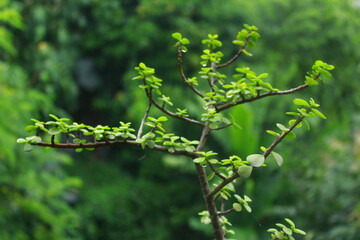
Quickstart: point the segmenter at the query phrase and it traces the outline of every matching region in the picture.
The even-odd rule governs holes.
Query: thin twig
[[[73,143],[56,143],[46,142],[32,143],[30,144],[35,145],[43,147],[49,147],[63,149],[85,148],[95,148],[108,146],[119,145],[136,146],[140,146],[142,145],[134,140],[130,140],[122,139],[124,140],[104,141],[100,141],[92,143],[81,143],[77,144]],[[194,152],[187,152],[186,150],[182,149],[176,149],[175,152],[171,153],[171,154],[187,156],[192,158],[196,158],[200,155]],[[168,154],[168,148],[164,146],[158,145],[156,145],[151,149],[162,152],[167,152]]]
[[[224,180],[218,185],[210,192],[208,197],[212,197],[217,193],[221,191],[223,187],[224,187],[228,184],[235,180],[237,178],[241,176],[237,173],[239,172],[235,172],[231,177],[227,178]]]
[[[138,131],[137,138],[138,139],[140,139],[142,134],[144,123],[145,125],[145,121],[147,120],[152,104],[152,101],[149,101],[147,109],[143,117]]]
[[[250,34],[248,34],[248,35],[244,43],[244,44],[232,58],[226,62],[222,64],[216,66],[217,69],[226,67],[232,63],[238,58],[240,57],[243,52],[243,51],[246,47],[246,45],[247,45],[250,38]]]
[[[187,86],[199,96],[202,98],[203,98],[206,96],[202,93],[197,89],[190,83],[188,81],[186,77],[183,69],[182,60],[182,47],[181,43],[179,43],[178,50],[178,69],[182,79]]]
[[[218,215],[221,216],[226,215],[230,213],[236,211],[232,208],[230,209],[229,209],[225,211],[219,212]]]
[[[301,115],[289,128],[289,130],[284,132],[268,147],[264,153],[263,156],[266,158],[281,141],[297,126],[305,117],[306,116]]]
[[[207,163],[212,171],[219,177],[224,180],[226,179],[226,177],[216,170],[212,164],[208,161],[207,162]]]
[[[261,94],[251,98],[238,100],[237,102],[220,103],[217,107],[219,112],[227,109],[234,106],[249,102],[256,101],[256,100],[271,96],[280,95],[285,95],[297,92],[298,91],[302,90],[308,87],[308,84],[303,84],[305,85],[298,86],[298,87],[287,90],[281,91],[274,91],[263,94]]]
[[[204,126],[204,123],[201,122],[193,119],[181,116],[166,109],[157,103],[153,98],[149,98],[152,103],[161,111],[166,114],[172,117],[185,121],[202,126]]]
[[[259,99],[271,96],[291,94],[309,87],[309,85],[308,84],[304,84],[297,87],[291,89],[280,91],[273,91],[255,96],[256,97],[247,98],[249,99],[244,98],[235,102],[221,103],[216,104],[218,112],[220,112],[229,108],[233,106],[239,105],[245,103],[255,101]],[[320,76],[320,74],[318,74],[312,78],[316,81]]]

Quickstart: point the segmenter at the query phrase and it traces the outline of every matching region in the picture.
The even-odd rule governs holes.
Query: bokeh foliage
[[[254,199],[254,218],[249,220],[244,217],[235,220],[241,229],[238,238],[258,239],[257,228],[264,228],[285,212],[296,218],[299,226],[314,234],[313,239],[354,239],[360,228],[359,190],[359,153],[355,153],[358,147],[359,101],[360,21],[359,10],[351,0],[306,0],[302,1],[282,0],[229,0],[221,3],[215,0],[204,1],[130,0],[80,0],[76,1],[14,0],[10,5],[13,13],[0,14],[2,24],[0,98],[0,119],[1,199],[4,203],[0,215],[1,229],[7,229],[1,239],[181,239],[206,239],[208,229],[202,229],[192,213],[201,209],[202,201],[191,163],[178,159],[123,149],[103,149],[91,154],[82,153],[73,156],[77,164],[63,168],[71,161],[69,156],[51,151],[45,154],[41,150],[24,154],[15,143],[28,119],[48,113],[67,112],[74,120],[94,125],[100,123],[114,125],[121,119],[139,121],[138,113],[146,108],[145,97],[130,80],[136,73],[132,70],[140,61],[151,64],[170,86],[168,90],[173,100],[192,111],[199,111],[191,103],[191,96],[180,87],[176,67],[176,53],[172,46],[171,32],[181,32],[195,43],[211,34],[218,33],[225,42],[230,42],[243,23],[259,26],[262,39],[257,47],[255,57],[246,61],[258,72],[269,72],[274,85],[284,89],[303,81],[303,74],[317,58],[336,66],[333,79],[308,94],[320,101],[328,118],[326,124],[313,121],[311,133],[302,135],[302,141],[294,146],[287,144],[279,151],[286,153],[284,166],[269,173],[258,173],[254,182],[249,182],[240,190]],[[250,106],[244,106],[231,113],[242,128],[233,128],[211,140],[215,149],[221,153],[246,155],[254,152],[257,145],[264,145],[270,141],[260,129],[271,129],[282,117],[276,113],[288,108],[285,101],[274,99],[265,100]],[[190,75],[195,74],[199,66],[195,65],[200,54],[200,45],[190,45],[190,50],[199,54],[185,57],[185,69]],[[184,128],[181,122],[175,122],[172,127],[190,139],[196,129]],[[81,177],[85,184],[77,194],[79,180],[67,177],[67,172]],[[226,44],[223,48],[225,55],[236,51],[232,46]],[[2,10],[7,9],[11,2],[1,1]],[[14,8],[22,15],[23,21],[14,13]],[[74,204],[65,197],[75,197]]]

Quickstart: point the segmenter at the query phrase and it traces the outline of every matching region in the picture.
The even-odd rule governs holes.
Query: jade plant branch
[[[119,127],[98,126],[94,127],[76,123],[68,124],[69,119],[60,118],[50,115],[55,120],[46,122],[34,120],[34,125],[28,126],[26,130],[31,131],[36,131],[36,135],[30,137],[18,139],[18,143],[25,143],[25,150],[31,150],[33,145],[54,148],[72,148],[78,151],[87,150],[105,146],[136,147],[146,148],[170,154],[186,156],[193,160],[197,173],[203,198],[206,206],[206,210],[202,221],[212,226],[214,236],[216,240],[224,240],[227,234],[234,233],[228,229],[226,215],[235,211],[240,211],[243,207],[248,211],[252,211],[248,204],[251,200],[248,196],[241,197],[234,193],[228,193],[235,190],[229,187],[234,184],[239,177],[248,178],[254,168],[263,167],[265,159],[272,154],[280,167],[283,160],[274,150],[284,139],[290,136],[295,128],[300,127],[307,117],[319,116],[325,118],[321,112],[316,109],[319,105],[311,98],[309,102],[301,99],[295,99],[294,103],[297,107],[297,111],[289,114],[295,117],[290,121],[287,127],[281,124],[276,124],[280,133],[273,131],[267,132],[277,138],[267,148],[261,147],[263,154],[254,154],[247,156],[245,161],[238,156],[232,156],[227,159],[218,160],[215,153],[208,149],[207,142],[212,131],[219,131],[233,124],[224,115],[226,110],[238,105],[248,103],[272,96],[291,94],[319,84],[322,74],[326,77],[332,77],[328,71],[335,68],[321,61],[316,61],[304,84],[294,88],[281,91],[272,87],[270,83],[263,80],[268,74],[258,75],[248,68],[235,68],[236,74],[230,80],[218,70],[231,66],[242,54],[251,56],[247,49],[255,46],[255,42],[259,37],[256,27],[245,25],[245,29],[240,31],[233,43],[240,46],[238,52],[225,63],[221,63],[223,55],[218,49],[223,44],[217,39],[218,35],[209,35],[208,39],[203,40],[203,44],[207,47],[203,52],[201,63],[200,79],[205,79],[208,84],[206,92],[196,78],[187,78],[183,66],[183,52],[187,51],[186,45],[190,42],[179,33],[174,33],[173,37],[177,40],[177,61],[179,74],[184,83],[203,103],[201,107],[205,113],[192,118],[188,116],[187,109],[170,110],[173,104],[170,100],[161,90],[162,80],[155,76],[155,70],[141,63],[135,68],[139,74],[134,80],[140,80],[148,100],[148,104],[137,131],[131,127],[131,123],[125,123],[121,122]],[[162,124],[168,121],[167,117],[179,119],[199,127],[200,135],[197,140],[190,140],[167,131]],[[166,115],[157,118],[150,116],[153,106]],[[231,208],[225,211],[225,204],[229,198],[235,198],[238,202],[234,203]],[[287,234],[280,231],[271,229],[273,239],[278,234]],[[214,187],[210,187],[211,178],[216,178],[217,182]],[[302,234],[302,231],[293,227],[291,231]]]

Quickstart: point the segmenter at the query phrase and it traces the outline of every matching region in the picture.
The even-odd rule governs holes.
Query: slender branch
[[[244,43],[244,44],[232,58],[226,62],[215,67],[217,68],[217,69],[226,67],[232,63],[238,58],[240,57],[243,52],[243,51],[246,47],[250,38],[250,34],[248,34],[248,35]]]
[[[210,87],[212,92],[215,92],[214,86],[215,82],[216,84],[217,78],[213,76],[209,79],[211,80],[208,80],[209,84]],[[211,71],[212,73],[216,73],[216,64],[213,62],[211,62]]]
[[[207,163],[213,172],[219,177],[224,180],[226,179],[226,177],[216,170],[212,164],[208,161],[207,162]]]
[[[224,129],[234,124],[232,123],[228,123],[230,124],[227,124],[223,126],[213,129],[214,130],[219,130]]]
[[[181,43],[179,43],[178,50],[178,69],[182,79],[186,85],[192,89],[196,94],[202,98],[204,98],[205,97],[203,93],[202,93],[197,89],[190,83],[188,82],[183,69],[182,60],[182,47]]]
[[[237,178],[241,176],[236,172],[235,172],[231,177],[227,178],[224,180],[218,185],[209,193],[209,197],[213,197],[216,193],[220,192],[225,186],[233,181]]]
[[[137,147],[142,145],[134,140],[116,140],[114,141],[104,141],[93,143],[83,143],[79,144],[71,143],[56,143],[46,142],[32,143],[32,145],[35,145],[45,147],[49,147],[63,149],[85,148],[95,148],[109,146],[118,145],[137,146]],[[199,157],[199,154],[198,154],[194,152],[187,152],[186,150],[180,149],[175,149],[175,152],[170,154],[189,156],[188,157],[194,158]],[[155,145],[152,149],[156,151],[165,152],[169,153],[168,152],[168,148],[160,145]]]
[[[137,138],[138,139],[140,139],[142,134],[144,124],[145,124],[146,119],[147,119],[152,105],[152,101],[149,101],[147,109],[143,117],[138,131]]]
[[[201,122],[193,119],[181,116],[178,115],[166,109],[156,102],[153,98],[149,98],[149,99],[152,103],[153,104],[161,111],[166,114],[172,117],[185,121],[202,126],[204,126],[204,123]]]
[[[234,106],[249,102],[256,101],[256,100],[271,96],[291,94],[304,89],[308,87],[310,85],[306,84],[304,84],[299,86],[288,90],[280,91],[274,91],[262,94],[256,96],[251,98],[238,100],[238,101],[234,103],[232,102],[224,103],[220,103],[217,107],[219,108],[217,108],[219,112],[227,109]]]
[[[218,215],[221,216],[226,215],[235,211],[232,207],[231,209],[225,210],[227,211],[219,212]]]
[[[243,98],[234,103],[232,102],[224,103],[220,103],[216,104],[217,108],[217,109],[219,112],[227,109],[233,106],[234,106],[245,103],[255,101],[262,98],[270,96],[283,95],[291,94],[309,87],[309,85],[308,84],[304,84],[297,87],[291,89],[280,91],[273,91],[266,93],[262,94],[258,94],[257,96],[250,98],[247,99]],[[321,74],[319,72],[317,75],[313,77],[313,81],[314,79],[315,81],[319,78]]]
[[[263,156],[266,158],[281,141],[297,126],[297,125],[306,117],[302,115],[290,126],[288,131],[284,132],[268,147],[264,153]]]

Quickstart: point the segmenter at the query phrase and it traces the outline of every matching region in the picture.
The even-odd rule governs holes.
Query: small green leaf
[[[285,218],[285,221],[287,222],[292,226],[290,227],[295,227],[295,223],[291,220],[289,218]]]
[[[23,138],[19,138],[18,140],[17,138],[17,143],[26,143],[29,141]]]
[[[243,165],[238,168],[238,173],[241,177],[246,178],[250,177],[253,169],[253,167],[245,165]]]
[[[205,157],[201,157],[193,159],[193,162],[197,163],[201,163],[201,162],[205,161]]]
[[[303,235],[306,235],[306,232],[300,229],[294,229],[293,231],[296,233]]]
[[[294,104],[300,106],[310,107],[309,103],[302,99],[297,98],[293,100]]]
[[[173,38],[179,41],[181,41],[182,37],[182,35],[178,32],[174,33],[172,35]]]
[[[284,234],[281,232],[278,231],[274,233],[277,238],[280,239],[284,239]]]
[[[76,148],[76,150],[74,151],[78,152],[82,152],[83,150],[83,148]]]
[[[28,125],[30,126],[25,127],[25,131],[28,132],[30,132],[34,130],[35,129],[37,129],[37,126],[32,125]]]
[[[33,146],[29,143],[25,143],[24,147],[24,151],[28,152],[32,150],[33,150]]]
[[[324,119],[327,119],[325,115],[318,110],[314,108],[313,108],[310,110],[318,116]]]
[[[289,132],[286,136],[285,138],[291,140],[296,138],[296,134],[293,132]]]
[[[185,149],[185,151],[190,152],[194,152],[195,151],[195,147],[191,146],[186,146]]]
[[[247,204],[244,204],[244,208],[245,208],[247,212],[251,213],[252,211],[251,207]]]
[[[271,135],[278,137],[280,136],[280,134],[271,130],[267,130],[266,132]]]
[[[277,153],[273,151],[272,150],[271,154],[275,159],[279,167],[281,167],[283,163],[283,159],[280,154]]]
[[[253,166],[255,167],[259,167],[263,165],[265,160],[265,157],[263,155],[257,154],[251,154],[253,155],[249,155],[246,160]]]
[[[52,114],[49,114],[49,116],[57,121],[59,121],[59,118]]]
[[[53,127],[49,129],[48,132],[50,135],[56,135],[60,133],[61,132],[59,128],[55,127]]]
[[[147,146],[151,149],[155,147],[155,142],[151,140],[147,140],[146,143]]]
[[[319,84],[317,81],[307,76],[304,78],[306,78],[305,83],[309,85],[310,86],[315,86]]]
[[[207,178],[208,181],[210,181],[214,178],[215,174],[215,172],[213,172],[209,174]]]
[[[285,227],[282,229],[285,233],[286,234],[289,236],[293,235],[292,234],[292,230],[286,227]]]
[[[168,121],[168,118],[164,116],[162,116],[158,118],[157,121],[162,122]]]
[[[241,204],[237,203],[233,203],[233,208],[236,212],[240,212],[242,209],[242,208]]]
[[[279,123],[277,123],[276,126],[281,130],[286,132],[290,130],[290,129]]]

